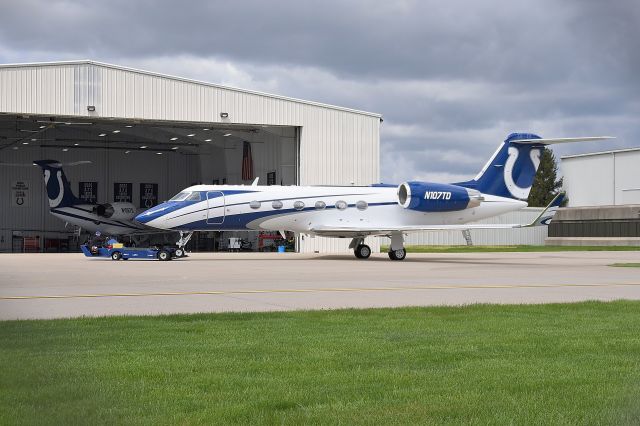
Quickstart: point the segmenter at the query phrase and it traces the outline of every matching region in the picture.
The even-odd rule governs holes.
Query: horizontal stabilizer
[[[516,139],[511,141],[511,143],[516,144],[527,144],[546,145],[563,143],[582,142],[604,140],[611,139],[615,139],[615,137],[607,136],[598,136],[596,137],[588,137],[566,138],[554,138]]]

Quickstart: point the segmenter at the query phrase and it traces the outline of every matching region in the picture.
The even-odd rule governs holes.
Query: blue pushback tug
[[[158,248],[139,248],[125,247],[121,244],[109,244],[105,246],[98,246],[94,245],[90,246],[84,244],[80,247],[86,257],[109,257],[113,260],[144,259],[155,259],[163,261],[168,261],[178,257],[175,248],[168,247]]]

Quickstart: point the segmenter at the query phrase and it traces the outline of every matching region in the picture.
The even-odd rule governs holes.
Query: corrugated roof
[[[640,151],[640,147],[633,147],[635,148],[630,148],[614,150],[602,151],[590,153],[579,154],[563,156],[562,155],[561,160],[569,159],[574,158],[591,156],[602,155],[603,155],[626,152]]]
[[[181,77],[122,66],[90,60],[77,60],[75,61],[65,61],[43,62],[26,63],[0,64],[0,68],[42,67],[47,66],[82,65],[91,65],[147,75],[174,80],[196,84],[261,96],[316,106],[319,107],[338,110],[352,113],[373,116],[382,119],[382,114],[359,110],[328,104],[283,96],[256,91],[217,84]]]

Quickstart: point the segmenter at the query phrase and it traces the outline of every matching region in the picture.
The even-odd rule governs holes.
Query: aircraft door
[[[217,191],[208,191],[207,194],[207,224],[221,224],[224,222],[225,214],[225,200],[224,193]]]

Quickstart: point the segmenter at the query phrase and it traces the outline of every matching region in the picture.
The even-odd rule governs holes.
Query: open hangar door
[[[242,162],[245,142],[249,143],[253,162],[253,177],[260,177],[260,184],[296,184],[298,177],[298,150],[299,128],[280,126],[217,124],[178,122],[99,119],[94,121],[79,117],[21,116],[6,114],[0,116],[0,196],[3,201],[0,205],[0,252],[39,251],[49,252],[74,251],[89,235],[50,214],[41,168],[31,165],[34,160],[53,159],[64,164],[91,161],[63,168],[75,195],[90,202],[103,203],[128,200],[141,211],[170,198],[184,188],[194,184],[250,184],[252,179],[242,180]],[[267,250],[273,242],[267,236],[256,233],[200,233],[195,234],[188,246],[188,250],[201,251],[226,250],[229,238],[239,237],[248,241],[252,250]]]

